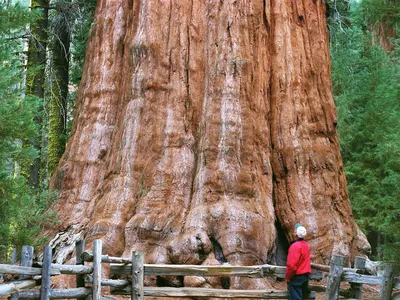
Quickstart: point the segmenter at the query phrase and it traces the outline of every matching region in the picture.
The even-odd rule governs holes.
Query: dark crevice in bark
[[[282,266],[286,265],[286,258],[289,246],[289,242],[279,220],[277,219],[275,223],[276,233],[275,248],[275,252],[272,257],[271,261],[267,261],[267,263],[272,263],[277,265]]]
[[[172,4],[170,1],[169,12],[168,23],[167,38],[166,45],[167,49],[166,53],[167,51],[169,65],[168,74],[168,82],[171,82],[171,70],[173,66],[172,59],[172,48],[170,48],[171,29],[172,15]],[[168,91],[168,96],[167,98],[169,102],[170,90],[170,88]]]
[[[191,3],[190,13],[190,17],[189,21],[187,25],[187,55],[185,64],[186,86],[186,97],[185,108],[186,112],[185,117],[187,118],[187,122],[184,124],[186,133],[187,133],[192,123],[191,121],[192,117],[188,115],[192,112],[191,111],[190,84],[190,56],[191,52],[190,46],[191,48],[190,37],[190,27],[192,22],[193,12],[193,0]]]
[[[295,4],[293,11],[293,18],[298,26],[302,27],[303,26],[305,22],[305,18],[303,14],[300,12],[299,11],[299,5],[301,5],[304,11],[304,5],[302,1],[296,1]]]
[[[272,50],[268,49],[269,53],[269,61],[270,63],[269,74],[267,90],[267,94],[270,105],[269,114],[269,130],[270,136],[271,150],[273,151],[275,147],[274,132],[274,128],[273,124],[275,124],[276,114],[276,101],[273,97],[273,90],[272,92],[273,84],[273,60],[275,43],[275,34],[274,30],[272,30],[269,37],[270,39],[269,43],[272,47]],[[275,29],[274,24],[274,19],[271,13],[271,28]],[[271,1],[271,11],[273,11],[273,5],[274,1]]]
[[[200,261],[203,262],[207,259],[209,252],[205,247],[205,243],[199,235],[198,235],[194,238],[196,238],[197,246],[197,253]]]
[[[276,201],[276,197],[275,192],[274,185],[276,181],[276,176],[274,172],[273,173],[273,169],[271,165],[272,177],[272,189],[271,193],[273,208],[274,206],[274,210],[275,212]]]
[[[134,1],[132,0],[132,11],[128,17],[127,26],[127,28],[132,28],[131,32],[132,36],[135,36],[136,35],[139,23],[139,20],[141,8],[141,1]]]
[[[266,13],[266,1],[268,0],[264,0],[263,3],[263,22],[265,27],[268,32],[270,31],[271,27],[268,20]]]
[[[183,276],[164,276],[166,277],[157,276],[156,279],[156,283],[157,287],[182,287],[184,286],[183,282],[184,282]]]
[[[230,289],[230,278],[228,277],[221,277],[221,284],[223,289]]]
[[[222,250],[222,246],[220,244],[214,237],[210,237],[210,240],[213,246],[213,249],[215,257],[221,264],[227,263],[227,261],[224,255]],[[229,289],[230,287],[230,278],[228,277],[221,277],[221,284],[224,289]]]
[[[233,44],[231,31],[232,21],[229,21],[228,19],[227,24],[227,39],[229,43],[230,51],[232,51],[233,54]]]
[[[133,8],[133,0],[128,0],[128,6],[130,10]]]
[[[210,237],[210,240],[213,246],[213,252],[214,250],[215,257],[221,264],[226,263],[227,263],[227,261],[224,255],[222,250],[222,246],[220,244],[214,237]]]
[[[185,128],[186,131],[191,130],[190,134],[192,134],[194,138],[193,153],[193,165],[192,178],[190,182],[190,194],[189,198],[190,198],[188,206],[189,207],[191,206],[191,202],[193,198],[194,188],[197,170],[198,170],[198,153],[197,151],[199,142],[197,137],[196,139],[196,126],[197,125],[193,126],[193,120],[194,116],[192,100],[190,97],[190,53],[191,53],[190,49],[191,45],[190,40],[190,30],[192,22],[193,14],[193,0],[192,0],[191,4],[190,13],[190,20],[187,27],[187,35],[188,35],[187,39],[188,45],[186,67],[186,84],[187,100],[186,115],[189,119],[188,122],[188,128]],[[183,220],[186,221],[188,212],[189,214],[189,209],[185,209],[185,215]],[[191,117],[189,118],[187,113],[191,113]]]

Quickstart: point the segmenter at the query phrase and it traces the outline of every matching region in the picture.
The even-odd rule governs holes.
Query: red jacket
[[[291,280],[293,276],[297,275],[306,274],[311,274],[310,257],[310,249],[308,244],[303,239],[299,239],[290,245],[287,259],[285,279]]]

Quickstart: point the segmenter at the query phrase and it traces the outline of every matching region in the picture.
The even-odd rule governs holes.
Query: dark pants
[[[302,300],[304,296],[308,294],[308,282],[309,278],[308,274],[305,274],[301,275],[296,275],[288,282],[289,300]]]

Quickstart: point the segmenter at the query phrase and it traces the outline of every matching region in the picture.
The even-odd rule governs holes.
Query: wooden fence
[[[43,261],[32,266],[33,254],[33,248],[29,246],[23,246],[20,266],[0,264],[0,273],[10,274],[18,277],[11,281],[0,284],[0,296],[10,295],[10,299],[65,299],[70,298],[83,299],[89,296],[94,300],[104,299],[101,293],[101,286],[109,286],[112,294],[121,295],[131,295],[131,299],[142,300],[144,296],[161,297],[195,297],[240,298],[288,299],[288,291],[271,289],[265,290],[239,290],[181,287],[152,287],[144,286],[144,276],[216,276],[223,277],[234,276],[256,278],[268,277],[283,278],[285,273],[285,267],[272,265],[244,266],[221,265],[215,266],[189,265],[170,265],[144,264],[144,253],[133,252],[130,258],[113,257],[106,255],[102,255],[102,244],[101,240],[94,240],[93,251],[84,252],[84,241],[77,241],[76,246],[76,265],[52,264],[52,250],[49,246],[44,248]],[[361,299],[362,284],[380,285],[380,299],[389,300],[395,283],[392,265],[386,265],[382,276],[364,275],[365,259],[357,256],[354,268],[347,268],[343,267],[345,259],[343,256],[333,255],[330,266],[312,264],[313,269],[329,272],[326,287],[310,287],[316,290],[324,290],[326,300],[338,299],[339,294],[345,295],[349,299]],[[76,276],[76,288],[60,289],[51,289],[51,277],[61,274],[70,274]],[[110,264],[110,275],[129,279],[102,279],[102,263]],[[348,290],[339,290],[341,280],[349,282],[352,287]],[[308,295],[306,299],[315,299],[315,290]]]

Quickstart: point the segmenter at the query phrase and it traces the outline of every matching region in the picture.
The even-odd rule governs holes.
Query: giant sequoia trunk
[[[352,256],[368,250],[369,245],[353,220],[338,143],[335,109],[331,91],[330,66],[324,4],[321,0],[187,1],[110,1],[100,0],[91,33],[72,135],[52,182],[54,188],[60,189],[61,195],[55,207],[61,220],[54,243],[59,260],[65,259],[77,238],[102,239],[107,253],[114,255],[130,255],[132,249],[144,251],[147,263],[177,263],[204,264],[227,262],[234,264],[251,265],[274,261],[277,247],[277,231],[286,235],[280,239],[293,239],[293,226],[299,221],[308,228],[313,262],[326,262],[333,252]],[[200,281],[185,279],[184,285],[199,285]],[[236,287],[245,285],[243,281],[230,283]],[[264,286],[261,281],[252,280],[253,285]]]

